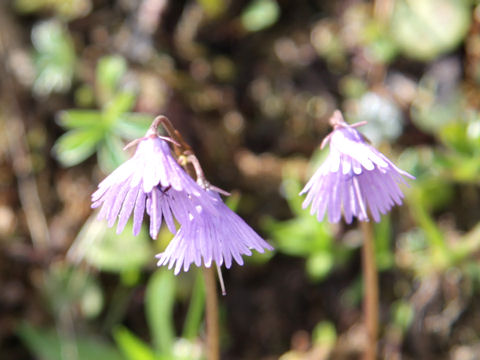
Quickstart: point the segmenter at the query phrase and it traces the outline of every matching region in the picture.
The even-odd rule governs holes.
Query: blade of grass
[[[203,318],[205,302],[205,286],[202,275],[199,271],[196,276],[195,284],[193,288],[189,306],[184,325],[183,332],[183,337],[189,340],[194,340],[198,335],[201,324]]]
[[[158,354],[171,354],[175,336],[173,317],[173,308],[175,297],[175,278],[172,272],[167,270],[162,269],[156,271],[151,277],[147,285],[145,302],[146,306],[146,315],[155,349]]]

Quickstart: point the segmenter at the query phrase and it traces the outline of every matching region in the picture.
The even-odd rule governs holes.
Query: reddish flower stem
[[[219,339],[219,326],[218,303],[215,273],[212,265],[210,268],[202,267],[205,284],[206,296],[206,322],[207,344],[207,360],[220,360]],[[190,146],[184,140],[180,133],[175,128],[167,117],[161,115],[156,117],[151,127],[152,131],[157,132],[159,125],[162,125],[169,135],[173,140],[176,156],[183,157],[188,161],[183,165],[189,175],[198,180],[203,184],[207,184],[203,171],[199,163]],[[193,168],[189,167],[188,164],[192,164]]]
[[[206,292],[206,317],[207,339],[207,360],[220,360],[219,341],[219,329],[218,306],[217,292],[215,274],[212,266],[209,268],[202,267],[205,282]]]
[[[362,249],[363,275],[364,287],[364,319],[367,331],[367,342],[363,360],[375,360],[377,356],[379,305],[378,274],[376,266],[374,246],[373,228],[371,222],[360,222],[360,226],[362,230],[364,238]]]

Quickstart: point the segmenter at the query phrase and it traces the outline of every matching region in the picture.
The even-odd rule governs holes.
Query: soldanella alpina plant
[[[150,237],[156,239],[163,221],[171,232],[175,235],[163,253],[157,254],[158,266],[165,265],[173,269],[177,275],[182,269],[187,272],[192,264],[204,268],[207,296],[207,323],[209,359],[218,359],[218,321],[215,279],[211,267],[216,264],[223,294],[225,293],[220,268],[223,264],[228,269],[232,264],[232,260],[243,266],[243,255],[252,255],[252,249],[262,252],[274,249],[237,215],[224,204],[219,194],[228,195],[228,193],[210,184],[206,179],[197,158],[178,132],[166,117],[160,115],[153,122],[145,136],[130,143],[127,147],[136,146],[135,154],[103,180],[92,195],[92,208],[101,207],[98,219],[106,219],[109,226],[113,226],[118,218],[117,233],[122,232],[129,218],[133,216],[133,236],[139,233],[146,213],[149,217]],[[161,124],[170,136],[161,136],[157,133]],[[174,147],[176,157],[171,153],[170,144]]]
[[[412,175],[398,168],[385,156],[368,143],[362,135],[356,128],[365,124],[364,122],[349,125],[344,120],[340,111],[336,110],[330,119],[330,124],[334,130],[321,142],[322,149],[328,142],[330,146],[330,152],[324,163],[317,169],[300,194],[307,194],[303,207],[309,207],[312,215],[316,214],[318,220],[321,222],[327,212],[329,222],[335,223],[341,221],[342,213],[347,223],[351,223],[355,217],[359,220],[364,236],[364,241],[362,249],[364,286],[364,313],[368,337],[365,355],[365,360],[374,360],[376,356],[378,325],[378,278],[374,255],[373,233],[370,218],[379,223],[381,214],[386,214],[395,205],[401,205],[404,196],[398,184],[405,183],[404,177],[415,179]]]
[[[398,168],[385,156],[366,142],[364,137],[355,128],[365,124],[361,123],[350,125],[345,122],[341,113],[337,110],[330,119],[330,123],[334,130],[322,141],[321,148],[330,143],[330,152],[326,160],[313,175],[300,194],[308,193],[302,207],[311,206],[311,215],[315,214],[320,222],[328,212],[328,221],[333,223],[341,221],[342,212],[347,223],[351,223],[354,217],[361,221],[369,221],[369,212],[374,221],[380,222],[380,214],[385,214],[395,205],[401,205],[404,196],[399,187],[400,182],[406,184],[403,176],[414,179],[412,175]]]
[[[98,218],[107,220],[108,226],[113,226],[118,218],[117,233],[122,231],[133,212],[133,234],[138,235],[146,212],[150,219],[150,237],[156,239],[163,221],[175,236],[165,251],[158,255],[158,265],[168,265],[171,269],[174,265],[176,275],[182,270],[188,271],[191,265],[210,267],[213,263],[230,268],[233,258],[238,264],[243,265],[242,255],[252,255],[251,248],[263,253],[265,249],[272,250],[271,246],[267,243],[237,215],[224,204],[218,193],[228,195],[228,193],[208,183],[195,156],[172,127],[171,131],[177,139],[165,137],[158,135],[158,126],[167,122],[166,117],[157,117],[144,137],[133,141],[126,147],[137,146],[135,154],[103,180],[92,195],[92,208],[101,207]],[[189,175],[180,164],[192,164],[195,171],[196,181]],[[177,160],[171,152],[169,143],[173,144],[180,155]],[[175,220],[181,226],[177,231]],[[167,129],[171,126],[168,122]]]

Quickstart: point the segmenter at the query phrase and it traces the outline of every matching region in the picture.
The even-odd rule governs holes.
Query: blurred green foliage
[[[245,350],[239,356],[276,357],[287,350],[282,359],[325,358],[356,343],[351,333],[358,323],[363,288],[357,265],[361,237],[355,227],[319,222],[300,206],[304,200],[298,195],[308,171],[287,171],[287,162],[300,156],[303,162],[327,133],[327,119],[334,108],[342,108],[349,122],[368,121],[360,130],[401,168],[417,176],[404,187],[405,203],[375,225],[376,262],[381,273],[382,349],[397,352],[384,358],[420,357],[433,350],[436,358],[453,358],[461,344],[463,351],[478,344],[475,300],[480,290],[480,223],[478,219],[480,168],[479,55],[478,0],[443,0],[347,1],[341,2],[253,0],[238,3],[215,0],[172,2],[152,1],[93,2],[88,0],[14,0],[12,10],[31,42],[23,45],[27,59],[19,51],[12,60],[15,72],[24,73],[27,96],[21,104],[27,114],[31,109],[36,126],[26,137],[33,149],[43,148],[36,139],[44,137],[55,142],[53,153],[65,170],[47,169],[48,174],[38,174],[39,184],[48,184],[42,197],[60,198],[45,206],[50,227],[64,245],[76,238],[65,262],[48,259],[27,269],[53,326],[37,325],[36,307],[18,329],[18,335],[36,357],[48,359],[204,359],[205,353],[202,339],[205,289],[197,271],[175,277],[166,269],[152,271],[155,252],[164,250],[172,235],[163,230],[154,246],[144,231],[133,238],[130,223],[120,236],[93,216],[79,215],[62,229],[56,216],[68,220],[81,209],[82,195],[60,197],[59,177],[78,170],[90,180],[93,163],[85,161],[95,154],[101,171],[107,174],[129,156],[122,149],[128,141],[143,136],[156,113],[168,110],[201,154],[215,180],[250,194],[230,197],[229,204],[257,222],[276,248],[274,253],[254,254],[246,267],[229,277],[240,297],[225,301],[223,322],[236,320],[230,312],[243,311],[235,324],[222,325],[233,348]],[[304,259],[304,270],[313,288],[325,291],[323,305],[314,295],[290,294],[292,286],[275,260],[275,253]],[[301,327],[309,328],[307,349],[292,349],[282,330],[290,337]],[[128,309],[143,300],[145,319],[137,323],[128,317]],[[27,237],[22,213],[17,221],[12,243]],[[50,120],[57,109],[57,122],[66,132],[58,138]],[[327,152],[315,152],[310,170],[315,170]],[[426,347],[432,337],[436,345],[422,351],[415,338]],[[329,282],[334,276],[343,279],[342,288]],[[244,167],[242,151],[253,153]],[[9,193],[5,201],[19,206]],[[311,322],[299,325],[299,314]],[[249,330],[238,330],[244,320]],[[355,358],[355,350],[342,358]],[[282,324],[276,317],[293,321]],[[267,277],[272,284],[259,281]]]
[[[254,0],[249,3],[248,7],[246,7],[241,16],[242,23],[246,30],[254,32],[262,30],[271,26],[277,21],[280,14],[280,10],[278,5],[276,1],[272,0]]]
[[[316,218],[310,214],[308,209],[303,209],[301,204],[303,199],[298,195],[301,189],[300,184],[297,179],[291,177],[285,179],[282,185],[286,199],[293,214],[294,218],[286,221],[279,221],[272,219],[266,219],[264,227],[267,232],[273,240],[273,244],[278,251],[293,256],[301,257],[306,259],[306,271],[312,279],[324,279],[335,267],[340,266],[347,261],[351,252],[347,247],[336,242],[330,230],[330,226],[326,221],[322,222],[318,222]]]
[[[34,61],[36,69],[36,78],[32,90],[36,95],[43,96],[50,94],[52,92],[65,92],[69,90],[73,79],[76,57],[73,42],[66,27],[57,20],[52,19],[36,24],[32,30],[32,42],[35,48],[34,57]]]
[[[468,31],[471,19],[470,14],[471,1],[467,0],[424,0],[420,1],[400,0],[395,2],[395,9],[391,21],[391,32],[393,39],[397,45],[407,56],[421,60],[430,60],[450,50],[458,45]]]
[[[39,358],[53,360],[63,360],[67,358],[72,358],[98,360],[121,360],[125,359],[119,351],[112,346],[95,338],[87,337],[75,337],[69,338],[64,334],[60,334],[52,329],[37,328],[25,322],[19,329],[19,336],[27,345]]]
[[[181,337],[177,335],[173,317],[173,307],[178,297],[175,275],[167,269],[156,270],[149,279],[146,287],[145,306],[146,318],[150,331],[153,345],[148,344],[123,325],[113,324],[110,330],[117,346],[110,345],[105,339],[93,338],[88,335],[76,334],[69,321],[74,315],[76,307],[87,317],[97,317],[102,305],[103,295],[94,278],[78,268],[66,268],[62,265],[45,278],[45,289],[48,303],[52,305],[52,314],[60,316],[58,320],[59,329],[41,329],[24,322],[17,332],[33,353],[40,357],[48,359],[63,359],[73,357],[80,359],[157,359],[199,360],[204,358],[204,351],[197,341],[203,322],[205,292],[202,275],[198,272],[192,283],[192,289],[189,293],[190,302]],[[116,300],[118,306],[122,299]],[[122,263],[122,258],[116,260]]]
[[[102,222],[96,219],[97,213],[94,213],[88,221],[86,222],[75,241],[75,247],[70,250],[70,256],[76,260],[84,260],[90,265],[103,271],[119,273],[129,272],[133,271],[138,272],[146,265],[151,262],[153,250],[147,234],[142,230],[138,236],[134,237],[132,233],[133,226],[131,221],[128,222],[123,232],[119,234],[116,233],[115,228],[109,228]],[[123,256],[128,253],[128,257]]]
[[[14,0],[14,6],[19,12],[28,14],[46,10],[54,10],[59,17],[66,20],[70,20],[86,14],[91,10],[91,0]]]
[[[106,172],[113,170],[127,158],[122,149],[124,145],[122,139],[131,140],[142,137],[145,133],[153,120],[153,116],[130,112],[135,104],[136,97],[133,91],[121,88],[120,83],[127,70],[126,62],[122,57],[116,56],[102,58],[98,63],[96,73],[96,80],[95,97],[101,107],[101,111],[77,109],[67,110],[59,114],[58,123],[68,131],[57,140],[54,150],[59,161],[65,166],[73,166],[82,162],[93,154],[97,152],[100,167]]]

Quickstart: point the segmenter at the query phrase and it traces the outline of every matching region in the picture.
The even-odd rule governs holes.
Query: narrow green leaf
[[[122,141],[116,137],[112,135],[108,135],[100,145],[98,152],[98,160],[100,168],[106,173],[108,173],[116,168],[129,158],[127,154],[123,149],[124,145]]]
[[[319,223],[315,217],[303,217],[279,222],[272,220],[266,222],[265,229],[275,241],[275,247],[282,252],[294,256],[307,256],[318,251],[322,252],[332,247],[332,238],[328,229],[328,225],[324,222]]]
[[[77,308],[81,309],[82,315],[89,318],[94,318],[100,313],[103,307],[104,301],[102,290],[96,278],[81,268],[65,263],[50,267],[49,271],[45,273],[41,291],[52,312],[58,314],[66,309]]]
[[[124,113],[115,123],[114,128],[114,132],[121,137],[126,139],[131,140],[143,137],[147,131],[151,124],[153,120],[153,116],[147,114],[135,113]]]
[[[175,336],[174,324],[172,316],[175,297],[175,277],[173,273],[166,269],[158,269],[151,277],[147,285],[145,302],[147,319],[155,348],[159,354],[171,354]]]
[[[432,255],[432,259],[435,265],[440,268],[443,268],[448,265],[449,260],[452,255],[445,240],[443,233],[425,207],[421,200],[421,195],[418,189],[413,189],[412,194],[408,199],[409,203],[409,207],[412,214],[412,218],[416,221],[420,228],[424,231],[429,244]]]
[[[97,129],[83,129],[79,130],[73,130],[69,131],[60,137],[55,144],[54,149],[53,149],[56,156],[62,165],[67,166],[73,166],[80,163],[92,155],[95,151],[97,145],[103,134],[102,132]]]
[[[153,351],[148,345],[129,330],[125,327],[119,327],[113,331],[113,336],[120,350],[125,356],[128,360],[157,360]]]
[[[136,97],[135,93],[127,92],[121,92],[116,95],[111,101],[107,102],[105,106],[103,111],[104,121],[108,124],[112,126],[119,120],[124,113],[130,111],[133,107],[135,103]]]
[[[121,234],[116,234],[116,228],[108,228],[105,222],[96,220],[97,213],[92,214],[79,233],[69,254],[75,260],[84,259],[89,264],[103,271],[122,273],[130,270],[134,271],[139,269],[151,261],[153,255],[149,240],[143,230],[136,238],[132,234],[132,223],[130,220]]]
[[[110,100],[115,93],[121,79],[125,74],[127,70],[127,63],[123,57],[119,56],[105,56],[100,59],[97,64],[96,75],[96,83],[99,97],[102,104]]]
[[[375,245],[375,255],[377,266],[380,271],[386,270],[390,268],[394,265],[394,255],[392,251],[390,246],[391,234],[391,224],[390,215],[388,214],[383,216],[382,215],[381,223],[374,223]]]
[[[184,325],[183,332],[183,337],[189,340],[193,340],[198,336],[203,317],[205,300],[205,291],[204,280],[201,271],[197,271],[197,274],[191,296],[189,308],[187,314]]]
[[[53,360],[64,360],[66,351],[73,351],[77,353],[77,359],[100,360],[123,360],[124,358],[118,350],[106,342],[88,337],[79,336],[75,338],[67,338],[64,334],[60,334],[52,329],[44,329],[35,327],[25,322],[18,328],[18,334],[22,340],[35,356],[35,358]]]
[[[286,197],[289,207],[294,214],[298,216],[306,216],[311,217],[307,210],[303,209],[302,205],[304,198],[298,195],[301,191],[301,187],[300,183],[298,179],[298,175],[293,173],[294,172],[289,173],[285,172],[284,177],[282,183],[282,188],[284,192],[284,196]]]
[[[101,124],[101,113],[96,110],[71,109],[71,110],[64,111],[60,112],[57,118],[57,123],[61,126],[68,129],[72,129],[79,128],[84,129],[95,128],[99,128]]]

